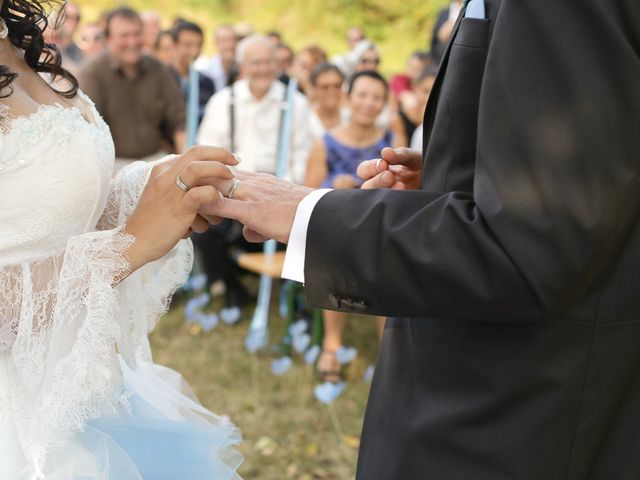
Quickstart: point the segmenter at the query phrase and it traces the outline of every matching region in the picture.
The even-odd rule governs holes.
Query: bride
[[[204,231],[209,223],[197,213],[201,204],[218,199],[219,192],[207,182],[234,177],[228,166],[238,163],[230,153],[213,147],[197,148],[154,164],[135,163],[110,180],[115,153],[109,131],[90,101],[79,91],[72,75],[60,67],[60,56],[51,46],[43,43],[42,31],[46,24],[46,0],[0,0],[0,479],[236,479],[241,456],[232,446],[240,442],[240,432],[224,417],[218,417],[200,405],[178,373],[153,363],[147,336],[166,309],[172,292],[186,279],[191,266],[191,243],[184,239],[192,231]]]

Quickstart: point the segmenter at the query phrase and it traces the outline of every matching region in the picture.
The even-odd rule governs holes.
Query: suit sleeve
[[[597,291],[640,218],[640,44],[640,7],[636,2],[619,0],[612,9],[594,0],[585,2],[579,10],[565,4],[541,6],[537,1],[511,2],[503,0],[494,28],[482,81],[473,192],[331,191],[317,203],[309,223],[305,261],[305,276],[308,299],[313,306],[372,314],[508,322],[559,318],[579,301],[594,298],[592,311],[596,311]]]

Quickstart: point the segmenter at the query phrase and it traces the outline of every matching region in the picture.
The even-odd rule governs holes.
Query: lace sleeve
[[[97,226],[97,230],[106,230],[123,224],[126,219],[134,210],[151,171],[153,163],[138,161],[120,170],[114,179],[112,180],[105,208]]]
[[[148,333],[154,328],[158,318],[167,311],[172,293],[186,281],[192,266],[193,248],[190,240],[182,240],[166,256],[159,260],[146,265],[126,278],[118,287],[121,310],[126,313],[122,316],[122,326],[126,332],[118,341],[119,352],[133,368],[137,360],[151,360],[151,354],[147,338]],[[124,225],[127,218],[134,210],[154,164],[171,159],[175,155],[170,155],[154,162],[135,162],[121,170],[112,182],[105,209],[97,226],[98,230],[114,228]]]
[[[28,461],[35,468],[43,462],[49,448],[83,425],[86,420],[109,411],[120,384],[115,345],[120,336],[118,291],[112,286],[128,274],[129,266],[125,253],[134,241],[133,237],[122,233],[120,229],[98,232],[91,232],[69,238],[64,253],[38,261],[0,267],[0,353],[6,356],[15,421]]]
[[[123,233],[124,220],[134,209],[151,167],[147,164],[135,164],[120,173],[113,182],[107,206],[96,231],[70,237],[63,252],[43,260],[0,267],[0,354],[6,357],[17,430],[33,475],[36,479],[46,463],[47,454],[91,419],[114,412],[120,405],[122,386],[118,355],[133,369],[139,361],[152,359],[147,336],[169,305],[172,293],[187,280],[192,263],[192,246],[190,241],[181,241],[164,257],[130,274],[126,252],[136,239]]]

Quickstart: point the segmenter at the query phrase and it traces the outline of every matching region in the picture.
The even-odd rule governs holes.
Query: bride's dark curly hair
[[[4,0],[0,9],[0,16],[6,23],[9,30],[9,38],[12,44],[24,51],[24,58],[28,65],[36,72],[50,73],[54,79],[59,78],[65,79],[70,86],[67,90],[56,92],[67,98],[72,98],[76,95],[78,88],[78,81],[72,74],[61,66],[61,53],[55,44],[45,42],[43,33],[49,24],[48,17],[55,7],[59,7],[61,12],[63,7],[66,2],[62,0]],[[8,67],[0,64],[0,92],[10,90],[8,94],[0,94],[0,98],[8,96],[12,93],[11,84],[19,74],[10,71]],[[65,15],[59,15],[58,20],[63,19]]]

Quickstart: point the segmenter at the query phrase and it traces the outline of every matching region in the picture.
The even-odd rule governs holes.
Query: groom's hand
[[[215,185],[226,197],[200,206],[199,213],[205,217],[214,216],[235,219],[245,225],[244,236],[248,241],[257,242],[273,239],[287,244],[297,209],[300,201],[313,190],[284,180],[268,174],[259,174],[237,171],[235,175],[239,183],[233,192],[232,199],[226,198],[233,187],[233,181],[221,180]]]
[[[391,148],[387,147],[382,150],[380,159],[369,160],[361,163],[358,168],[357,172],[358,176],[364,180],[361,189],[380,189],[380,188],[401,190],[408,189],[419,189],[421,177],[421,153],[407,148]]]

